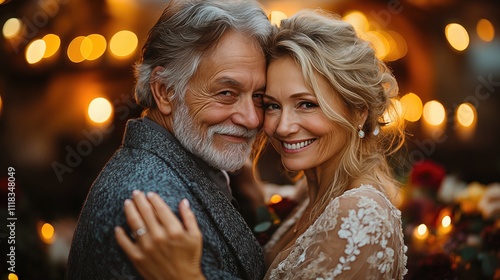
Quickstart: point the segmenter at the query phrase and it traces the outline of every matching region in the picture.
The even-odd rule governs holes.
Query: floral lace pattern
[[[401,213],[386,197],[383,193],[368,185],[363,185],[358,188],[347,191],[343,195],[332,200],[325,210],[309,228],[298,238],[292,247],[284,251],[280,252],[269,269],[265,279],[402,279],[406,272],[406,248],[404,244],[401,223]],[[285,227],[274,235],[272,239],[279,239],[281,234],[287,231]],[[302,214],[301,210],[290,220],[297,220]],[[289,223],[282,225],[291,227]]]

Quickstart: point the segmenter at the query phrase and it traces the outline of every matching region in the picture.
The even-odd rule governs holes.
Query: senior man
[[[136,65],[136,101],[145,108],[142,118],[128,121],[122,145],[106,165],[92,186],[80,215],[69,256],[66,278],[71,279],[134,279],[139,276],[116,242],[114,235],[115,225],[126,226],[122,203],[136,190],[157,192],[169,205],[177,205],[186,197],[190,202],[203,234],[202,271],[207,279],[229,279],[234,278],[261,279],[265,270],[261,248],[242,218],[231,202],[232,198],[224,172],[240,169],[249,155],[252,143],[263,121],[262,96],[265,89],[266,63],[264,49],[267,38],[271,31],[271,25],[257,2],[245,0],[237,1],[209,0],[183,1],[172,0],[150,32],[143,49],[141,61]],[[131,235],[136,238],[148,233],[145,227],[130,229]]]

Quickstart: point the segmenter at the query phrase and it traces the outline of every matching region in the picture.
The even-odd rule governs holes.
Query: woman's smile
[[[308,140],[302,141],[288,142],[282,141],[282,146],[285,153],[292,153],[299,152],[303,150],[314,142],[317,139],[310,139]]]

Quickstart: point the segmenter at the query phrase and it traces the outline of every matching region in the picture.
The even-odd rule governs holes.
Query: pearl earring
[[[361,137],[361,139],[365,137],[365,133],[362,129],[362,126],[360,125],[358,125],[358,135],[360,139]]]

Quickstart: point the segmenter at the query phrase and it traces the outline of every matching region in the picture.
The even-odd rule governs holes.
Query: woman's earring
[[[365,133],[362,129],[362,126],[360,125],[358,125],[358,135],[360,139],[361,137],[361,139],[365,137]]]
[[[380,129],[379,125],[376,125],[374,130],[373,131],[373,135],[376,136],[379,134],[380,130]]]

